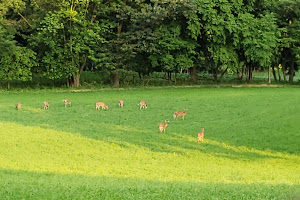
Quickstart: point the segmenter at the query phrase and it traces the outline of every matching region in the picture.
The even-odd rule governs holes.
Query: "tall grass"
[[[104,198],[113,199],[258,199],[296,199],[300,197],[299,113],[300,107],[298,102],[300,95],[299,88],[149,88],[147,89],[103,90],[87,92],[57,91],[2,92],[0,98],[0,196],[6,199],[100,199]],[[107,111],[96,111],[95,106],[96,101],[105,101],[111,108]],[[182,110],[188,108],[185,120],[172,118],[173,112]],[[158,123],[170,120],[166,133],[158,133]],[[197,134],[203,126],[205,130],[204,143],[197,143]],[[149,108],[141,111],[137,104],[142,99],[147,101]],[[63,102],[64,97],[72,101],[72,106],[65,108]],[[50,101],[50,110],[42,110],[44,100]],[[17,111],[14,107],[17,102],[22,102],[22,109]],[[119,108],[117,104],[121,97],[124,101],[124,108]]]

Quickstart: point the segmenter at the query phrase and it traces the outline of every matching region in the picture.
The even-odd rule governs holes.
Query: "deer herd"
[[[177,120],[178,117],[182,117],[183,121],[188,109],[184,109],[184,111],[178,111],[174,112],[173,117],[173,119]],[[159,132],[166,132],[166,129],[170,121],[166,120],[165,119],[165,123],[160,123],[158,124]],[[106,103],[102,102],[96,102],[96,110],[100,110],[100,106],[102,110],[106,109],[107,111],[109,108],[109,107]],[[201,132],[198,133],[198,142],[203,142],[204,138],[204,128],[201,128]],[[148,107],[147,102],[143,100],[138,103],[140,109],[147,109]],[[70,106],[73,104],[67,99],[63,99],[65,107]],[[50,109],[49,108],[49,104],[48,100],[43,102],[44,106],[44,110]],[[118,102],[119,107],[123,108],[122,107],[124,106],[124,102],[121,98]],[[22,109],[21,108],[21,103],[17,103],[16,108],[18,110]]]

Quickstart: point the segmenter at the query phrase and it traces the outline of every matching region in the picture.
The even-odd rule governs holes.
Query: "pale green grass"
[[[300,94],[298,88],[180,88],[158,89],[152,88],[145,90],[138,89],[116,90],[106,90],[90,92],[29,92],[25,93],[5,92],[0,94],[0,180],[0,196],[6,199],[128,199],[295,199],[300,198],[300,159],[299,138],[300,134],[299,115],[300,107],[299,102]],[[173,111],[189,108],[185,119],[172,120]],[[111,108],[107,111],[95,111],[95,102],[100,100],[108,103]],[[167,119],[171,121],[166,133],[158,133],[157,124]],[[204,143],[198,144],[196,136],[201,127],[205,128]],[[137,103],[143,99],[147,100],[150,107],[146,110],[139,110]],[[65,108],[62,101],[65,97],[72,101],[72,107]],[[50,110],[42,110],[44,100],[50,101]],[[118,108],[117,103],[119,98],[124,99],[125,108]],[[22,110],[15,110],[14,105],[20,101],[23,105]]]

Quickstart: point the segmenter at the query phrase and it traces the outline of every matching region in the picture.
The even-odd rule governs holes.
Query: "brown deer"
[[[198,133],[198,142],[203,142],[204,138],[204,128],[201,128],[201,132]]]
[[[103,102],[97,102],[96,105],[96,110],[97,110],[101,109],[99,108],[102,107],[102,111],[104,109],[107,109],[108,111],[109,107],[109,106]]]
[[[159,132],[165,131],[164,132],[166,131],[166,127],[168,126],[169,121],[165,120],[165,123],[159,123],[158,126],[159,128]]]
[[[17,110],[21,109],[21,103],[17,103],[16,108]]]
[[[147,102],[143,100],[141,101],[140,101],[138,105],[140,106],[140,110],[142,108],[147,109],[148,107],[147,103],[145,103]]]
[[[69,100],[65,99],[64,101],[63,99],[64,102],[66,108],[68,104],[69,105],[71,106],[72,104]]]
[[[44,103],[44,110],[49,109],[49,102],[47,101],[42,102]]]
[[[173,114],[173,118],[176,119],[179,117],[182,117],[184,121],[184,118],[186,114],[187,109],[184,109],[183,113],[182,111],[177,111]]]
[[[124,102],[121,98],[118,103],[119,107],[123,107],[124,103]]]

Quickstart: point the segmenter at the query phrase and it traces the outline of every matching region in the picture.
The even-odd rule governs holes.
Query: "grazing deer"
[[[21,103],[17,103],[16,108],[17,110],[21,109]]]
[[[165,131],[164,132],[166,131],[166,127],[168,126],[169,121],[165,120],[165,123],[159,123],[158,126],[159,128],[159,132]]]
[[[201,128],[201,132],[198,133],[198,142],[203,142],[204,138],[204,128]]]
[[[173,114],[173,118],[176,119],[179,117],[182,117],[184,121],[184,118],[186,114],[187,109],[184,109],[183,113],[182,111],[177,111]]]
[[[47,101],[42,102],[44,103],[44,110],[47,109],[49,109],[49,102]]]
[[[71,106],[72,104],[69,100],[65,99],[64,101],[63,99],[64,102],[66,108],[68,104],[69,105]]]
[[[103,102],[97,102],[96,105],[96,110],[97,110],[101,109],[99,108],[102,107],[102,111],[104,109],[107,109],[108,111],[109,107],[109,106]]]
[[[142,108],[147,109],[148,107],[147,103],[145,103],[147,102],[143,100],[141,101],[140,101],[138,105],[140,106],[140,110]]]
[[[124,102],[121,98],[118,103],[119,107],[123,107],[124,103]]]

